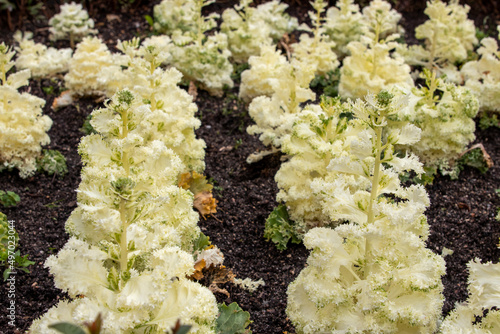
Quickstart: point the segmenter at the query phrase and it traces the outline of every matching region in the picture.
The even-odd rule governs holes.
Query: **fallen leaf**
[[[219,150],[219,152],[227,151],[231,151],[234,147],[232,146],[224,146],[223,148],[222,146]]]
[[[71,105],[74,101],[74,97],[71,91],[67,90],[67,91],[62,92],[60,96],[54,99],[53,103],[52,104],[52,109],[54,110]]]
[[[198,210],[203,217],[204,219],[206,215],[212,214],[217,212],[216,207],[217,207],[217,203],[218,201],[214,198],[213,197],[212,193],[207,191],[203,191],[203,192],[195,194],[193,206]]]
[[[193,205],[202,215],[204,219],[206,215],[216,213],[217,201],[213,196],[211,191],[214,187],[208,183],[205,176],[194,171],[191,173],[185,173],[181,175],[178,184],[179,187],[189,190],[193,193],[194,197],[194,201]]]
[[[215,292],[221,293],[225,295],[229,298],[230,298],[230,294],[229,293],[226,289],[220,288],[215,284],[212,283],[208,288],[212,293],[217,293]]]
[[[114,14],[107,14],[106,17],[107,21],[110,22],[116,20],[119,22],[121,22],[121,18],[118,16]]]
[[[201,259],[194,264],[194,269],[195,269],[194,273],[191,276],[187,277],[193,280],[201,280],[204,276],[203,271],[204,267],[205,269],[206,263],[204,259]]]
[[[192,96],[193,98],[193,102],[196,101],[197,95],[198,95],[197,90],[197,88],[194,82],[192,81],[190,81],[188,90],[188,94]]]

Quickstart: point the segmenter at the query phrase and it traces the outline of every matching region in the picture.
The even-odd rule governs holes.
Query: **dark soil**
[[[293,245],[281,253],[263,238],[265,219],[277,204],[275,200],[277,189],[274,176],[280,165],[280,155],[272,155],[253,165],[249,165],[244,161],[251,152],[265,149],[256,138],[247,134],[245,128],[252,123],[246,112],[245,106],[234,98],[239,90],[237,86],[224,98],[215,98],[199,91],[197,102],[202,125],[196,134],[206,142],[206,176],[214,181],[214,192],[218,201],[218,212],[214,217],[200,218],[199,224],[202,230],[225,255],[225,265],[240,278],[263,279],[267,284],[252,294],[229,283],[221,285],[230,294],[215,293],[219,302],[236,302],[252,315],[252,333],[261,334],[295,332],[285,314],[287,286],[304,267],[308,252],[302,245]],[[16,275],[16,329],[23,333],[33,320],[44,313],[65,295],[53,286],[53,282],[43,264],[48,256],[57,252],[65,243],[68,237],[64,230],[65,221],[76,206],[76,190],[78,186],[81,163],[77,151],[79,140],[83,134],[80,130],[87,115],[101,104],[91,99],[80,100],[76,104],[54,112],[50,106],[62,83],[57,79],[52,80],[32,81],[28,91],[47,100],[44,112],[51,117],[54,123],[50,131],[51,143],[47,148],[59,150],[67,159],[69,173],[63,177],[39,174],[24,180],[14,171],[0,173],[0,189],[14,191],[20,195],[21,201],[16,207],[1,209],[15,225],[20,237],[19,249],[33,261],[29,274],[20,272]],[[467,262],[477,257],[485,261],[497,262],[500,257],[498,246],[500,235],[500,224],[495,218],[500,199],[494,191],[500,188],[500,166],[495,165],[484,175],[472,168],[465,168],[459,179],[453,181],[446,177],[437,177],[428,190],[432,203],[427,213],[431,231],[428,247],[438,253],[445,247],[454,251],[453,255],[446,256],[447,274],[443,279],[446,301],[442,312],[450,312],[455,303],[467,299]],[[138,35],[143,37],[150,31],[143,17],[147,14],[152,15],[153,4],[160,1],[138,1],[130,9],[110,8],[105,11],[97,3],[92,10],[100,35],[109,46],[113,47],[117,39],[126,40]],[[404,24],[407,30],[407,40],[412,40],[412,29],[425,20],[422,4],[412,1],[397,1],[397,7],[404,16]],[[484,21],[491,25],[499,18],[496,2],[476,1],[471,16],[486,30],[491,29]],[[482,143],[494,162],[500,162],[500,128],[476,131],[477,142]],[[6,315],[9,300],[7,296],[8,284],[0,281],[0,333],[15,333],[14,327],[8,326]],[[46,24],[24,20],[24,28],[36,31],[37,41],[48,42]],[[308,7],[298,1],[291,3],[290,13],[304,22]],[[11,42],[11,34],[5,22],[0,22],[0,41]],[[217,2],[208,9],[220,12],[234,2]],[[47,1],[47,11],[52,15],[57,5],[56,1]],[[48,94],[42,87],[54,86],[54,93]],[[58,42],[56,47],[67,47],[67,42]],[[118,19],[111,18],[107,14],[117,15]]]

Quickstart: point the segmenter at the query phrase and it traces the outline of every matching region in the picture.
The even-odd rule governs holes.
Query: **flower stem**
[[[372,178],[372,186],[369,205],[367,219],[367,224],[372,224],[375,220],[373,208],[373,205],[377,197],[380,174],[381,159],[382,149],[382,127],[376,125],[375,130],[376,136],[375,141],[376,139],[375,159],[374,172]]]

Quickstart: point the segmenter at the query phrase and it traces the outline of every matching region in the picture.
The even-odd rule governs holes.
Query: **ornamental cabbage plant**
[[[12,49],[1,42],[0,47],[0,162],[0,170],[15,168],[19,170],[20,177],[26,178],[34,174],[36,170],[36,160],[41,154],[42,146],[50,143],[50,139],[47,133],[52,124],[52,120],[46,115],[42,115],[42,108],[46,101],[28,93],[19,93],[18,88],[29,84],[30,70],[26,69],[7,75],[9,71],[14,65],[13,57],[15,53]]]
[[[354,4],[354,0],[338,0],[335,6],[329,7],[326,13],[325,24],[326,32],[330,38],[335,44],[334,50],[339,58],[343,58],[349,54],[347,46],[351,41],[358,41],[363,33],[363,16],[359,9],[358,5]]]
[[[152,112],[151,105],[138,99],[129,90],[118,91],[103,109],[94,110],[91,123],[97,133],[83,138],[79,147],[83,163],[82,180],[78,190],[78,205],[66,223],[66,228],[72,237],[58,254],[50,256],[45,263],[54,277],[55,285],[68,293],[72,300],[62,301],[33,323],[30,330],[36,333],[56,333],[46,327],[56,322],[68,322],[80,324],[86,321],[92,321],[100,313],[103,319],[103,333],[164,333],[175,325],[179,318],[182,323],[192,325],[192,333],[213,333],[218,310],[214,295],[206,288],[186,278],[194,272],[193,243],[200,233],[197,223],[198,215],[192,208],[192,194],[176,185],[179,175],[184,168],[182,160],[160,140],[148,138],[146,128],[149,124],[145,121]]]
[[[363,34],[358,41],[352,41],[346,46],[351,55],[345,58],[340,72],[339,95],[344,98],[362,98],[369,93],[375,94],[383,89],[387,89],[396,84],[407,87],[413,87],[413,81],[410,75],[410,67],[404,63],[403,58],[390,52],[398,45],[395,41],[400,35],[394,32],[399,30],[397,24],[401,16],[396,11],[392,10],[389,4],[385,1],[377,0],[363,10],[364,21]]]
[[[203,172],[204,168],[205,142],[196,138],[194,131],[202,124],[195,116],[198,107],[193,102],[193,98],[184,90],[176,86],[181,80],[182,74],[174,68],[163,69],[160,65],[170,59],[169,47],[170,39],[166,36],[154,36],[139,43],[138,39],[118,43],[117,48],[125,54],[121,56],[121,63],[125,69],[114,67],[107,67],[108,73],[103,73],[107,86],[108,91],[112,92],[118,90],[128,89],[139,99],[149,105],[151,112],[139,125],[146,131],[143,135],[151,140],[161,140],[168,148],[173,150],[182,160],[185,167],[183,173],[192,171]]]
[[[423,212],[430,202],[424,188],[419,185],[405,188],[400,185],[399,174],[404,169],[422,173],[422,166],[414,156],[398,157],[394,154],[394,144],[409,144],[419,140],[419,129],[409,123],[396,130],[387,129],[388,119],[397,113],[404,102],[383,91],[375,97],[370,94],[365,102],[359,100],[351,105],[355,119],[349,122],[359,128],[358,139],[350,141],[347,151],[340,152],[330,160],[328,169],[337,172],[337,177],[328,183],[315,184],[316,188],[329,193],[324,200],[331,219],[341,219],[349,223],[331,229],[322,227],[312,229],[305,235],[304,244],[312,251],[307,261],[308,265],[289,286],[287,314],[299,333],[333,332],[338,333],[435,333],[443,301],[441,277],[445,273],[444,259],[424,247],[429,229]],[[363,186],[351,187],[352,176],[363,181]]]
[[[229,8],[224,11],[222,15],[221,31],[228,36],[228,47],[231,52],[233,61],[237,63],[242,63],[246,62],[250,56],[259,56],[262,45],[270,45],[280,39],[285,33],[289,33],[295,29],[298,25],[297,19],[285,13],[287,5],[277,0],[270,1],[255,7],[250,7],[252,0],[242,0],[233,8]]]
[[[429,18],[426,22],[416,28],[415,33],[416,38],[425,40],[425,46],[419,45],[408,46],[402,45],[398,47],[398,51],[405,59],[408,64],[421,66],[433,70],[443,71],[452,74],[456,74],[455,63],[464,62],[467,57],[469,52],[473,51],[474,45],[478,43],[476,36],[476,32],[474,22],[466,17],[471,7],[464,5],[460,5],[457,0],[451,0],[448,4],[439,0],[432,0],[427,2],[427,7],[424,12]]]
[[[396,119],[408,121],[420,128],[422,132],[420,141],[402,147],[413,151],[427,166],[440,167],[444,170],[449,169],[445,166],[453,166],[458,157],[475,138],[475,125],[474,118],[477,114],[479,109],[478,99],[473,92],[465,87],[457,86],[452,83],[445,83],[443,79],[437,77],[435,72],[424,69],[421,76],[426,82],[426,87],[413,88],[409,94],[409,103],[408,108],[403,109]]]
[[[72,54],[72,50],[68,48],[59,50],[51,47],[47,48],[44,44],[36,43],[32,40],[33,33],[27,32],[23,35],[20,31],[16,31],[14,38],[19,46],[14,49],[17,51],[17,57],[15,63],[16,69],[30,69],[32,77],[38,78],[52,76],[58,73],[68,72],[69,64]]]
[[[265,95],[270,97],[274,93],[273,82],[279,79],[280,74],[286,71],[290,71],[290,65],[286,57],[272,45],[262,45],[259,56],[250,56],[248,62],[251,67],[241,73],[241,82],[238,97],[249,104],[255,97]]]
[[[90,34],[94,34],[98,31],[93,29],[94,25],[94,21],[90,19],[87,11],[82,8],[82,5],[72,2],[69,4],[63,4],[60,8],[61,12],[53,16],[49,21],[51,35],[50,36],[51,40],[69,39],[71,48],[74,50],[75,42]]]
[[[329,72],[334,71],[338,66],[337,56],[334,51],[335,44],[326,33],[326,29],[324,25],[325,20],[323,16],[327,3],[323,0],[316,0],[310,3],[314,10],[309,12],[309,14],[312,24],[312,28],[304,24],[300,26],[300,29],[308,32],[313,35],[301,34],[299,43],[291,44],[293,52],[293,58],[304,64],[304,65],[313,69],[316,75],[324,75]]]
[[[289,156],[289,160],[282,164],[275,177],[279,190],[276,201],[286,203],[287,211],[291,220],[295,222],[296,235],[302,236],[311,228],[321,226],[338,225],[338,221],[332,222],[327,214],[323,210],[322,201],[323,193],[314,191],[312,184],[316,179],[323,183],[336,176],[336,172],[328,170],[328,166],[331,159],[346,149],[343,139],[347,136],[356,136],[359,131],[349,128],[350,132],[346,133],[348,118],[339,116],[343,114],[351,113],[349,104],[340,104],[340,99],[322,98],[320,105],[311,104],[305,107],[295,119],[290,133],[283,137],[281,151]],[[351,187],[358,187],[353,177],[351,181]]]
[[[456,304],[454,309],[444,320],[441,325],[440,330],[440,334],[468,333],[487,334],[491,334],[500,332],[500,312],[498,308],[500,305],[500,292],[498,282],[500,278],[500,264],[494,264],[490,262],[482,264],[478,258],[470,261],[467,265],[469,269],[469,275],[468,284],[469,296],[466,302]]]
[[[182,72],[186,80],[197,82],[201,88],[208,91],[211,95],[222,96],[224,87],[233,88],[233,83],[231,76],[233,67],[229,60],[231,53],[228,49],[227,36],[223,33],[216,32],[210,35],[206,34],[217,26],[216,19],[218,15],[214,13],[206,17],[202,15],[202,8],[211,4],[215,0],[184,0],[180,1],[164,0],[155,11],[155,17],[158,22],[169,22],[172,26],[164,30],[172,40],[173,44],[170,51],[172,57],[170,64]],[[175,11],[170,11],[174,5],[180,5]],[[183,20],[189,18],[188,22]],[[172,14],[176,17],[171,18]]]
[[[488,37],[481,40],[481,47],[476,51],[479,55],[479,60],[468,62],[460,69],[465,81],[465,86],[475,93],[479,101],[481,111],[491,111],[500,112],[500,54],[497,42],[494,38]]]
[[[154,29],[158,32],[168,35],[172,35],[177,30],[184,32],[193,31],[191,32],[196,32],[198,28],[197,25],[200,18],[196,1],[190,0],[163,0],[162,2],[154,7]],[[212,22],[218,18],[218,14],[212,13],[206,19]]]
[[[69,62],[69,71],[64,78],[66,87],[74,94],[80,96],[105,95],[108,93],[108,84],[106,81],[107,76],[104,74],[111,71],[115,73],[120,70],[120,61],[112,55],[108,48],[101,39],[94,37],[85,37],[77,46],[75,53]]]
[[[277,78],[269,80],[273,93],[271,97],[265,96],[260,96],[252,100],[248,109],[250,115],[256,124],[252,125],[247,128],[248,133],[254,135],[258,134],[260,139],[266,146],[269,145],[280,148],[283,136],[289,133],[293,124],[295,117],[302,109],[301,104],[309,100],[315,100],[315,94],[310,90],[309,85],[314,76],[314,69],[295,59],[278,69],[279,70]]]

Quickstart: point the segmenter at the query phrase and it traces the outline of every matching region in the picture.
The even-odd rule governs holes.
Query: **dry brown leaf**
[[[187,172],[189,173],[184,173],[180,175],[180,179],[178,183],[179,188],[188,189],[190,188],[190,182],[192,178],[191,173]]]
[[[194,171],[191,173],[185,173],[181,175],[178,184],[178,186],[184,189],[189,189],[194,195],[194,201],[193,205],[201,214],[204,219],[206,215],[216,213],[217,201],[213,196],[211,192],[213,186],[208,183],[205,176]]]
[[[188,90],[188,94],[192,96],[193,98],[193,102],[195,102],[198,94],[197,92],[197,88],[194,82],[192,81],[190,81]]]
[[[194,268],[195,270],[194,272],[191,276],[187,277],[193,280],[200,280],[204,277],[203,270],[204,269],[206,264],[204,259],[201,259],[194,264]]]
[[[107,14],[106,17],[107,21],[110,22],[114,20],[118,20],[116,21],[121,22],[121,18],[117,15],[113,14]]]
[[[287,56],[287,60],[288,58],[290,61],[292,52],[290,45],[290,39],[289,35],[285,33],[282,37],[279,43],[283,48],[286,52]]]
[[[217,293],[215,292],[221,293],[225,295],[229,298],[230,298],[230,296],[229,292],[225,289],[222,288],[222,289],[217,286],[217,285],[213,283],[207,288],[213,293]]]
[[[460,158],[461,157],[467,153],[477,148],[479,148],[481,151],[488,168],[490,168],[494,166],[494,163],[490,156],[487,152],[482,143],[479,143],[474,145],[465,151],[460,154]]]
[[[52,109],[55,110],[70,105],[74,102],[74,96],[73,96],[71,91],[67,90],[67,91],[62,92],[60,96],[54,99],[53,103],[52,104]]]
[[[206,215],[216,213],[217,211],[216,209],[218,201],[214,198],[213,197],[212,193],[207,191],[206,191],[199,193],[195,194],[193,206],[200,212],[204,219]]]

